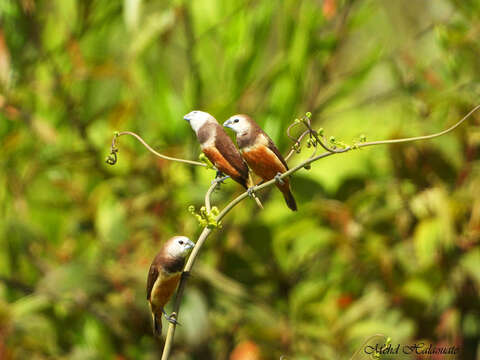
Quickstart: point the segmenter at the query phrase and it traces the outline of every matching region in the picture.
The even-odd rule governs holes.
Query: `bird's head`
[[[185,258],[191,250],[195,245],[190,239],[184,236],[175,236],[168,241],[165,245],[165,249],[168,255],[174,258]]]
[[[251,126],[248,116],[240,114],[238,114],[231,117],[226,121],[223,124],[223,126],[232,129],[236,133],[239,135],[244,134],[248,132]]]
[[[215,120],[212,115],[209,114],[209,113],[198,110],[194,110],[184,116],[184,119],[189,122],[193,130],[196,132],[207,122],[211,121],[215,121]]]

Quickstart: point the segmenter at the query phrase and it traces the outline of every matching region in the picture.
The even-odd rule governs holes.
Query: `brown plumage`
[[[221,126],[216,122],[206,123],[199,129],[197,136],[202,148],[203,152],[215,166],[218,170],[227,175],[240,184],[246,189],[251,186],[248,167],[241,155],[229,137]]]
[[[235,181],[247,189],[254,185],[250,175],[248,166],[230,138],[221,125],[219,125],[216,119],[206,112],[195,110],[184,116],[184,119],[188,121],[195,132],[200,143],[203,152],[220,172],[229,176]],[[258,198],[254,196],[255,201],[260,208],[264,208]]]
[[[188,121],[195,132],[200,143],[203,152],[219,171],[229,176],[235,181],[242,185],[246,189],[252,185],[249,175],[249,169],[242,157],[230,138],[218,123],[215,118],[206,112],[198,111],[193,111],[183,117]]]
[[[161,321],[162,313],[165,315],[164,308],[174,293],[180,280],[186,257],[187,257],[190,250],[195,244],[184,236],[176,236],[167,240],[153,260],[149,270],[147,281],[147,299],[149,303],[153,319],[153,330],[156,337],[161,336],[162,325]]]
[[[271,139],[259,126],[253,119],[246,115],[236,115],[229,118],[223,125],[230,128],[236,132],[236,136],[237,144],[242,155],[252,170],[256,174],[266,181],[273,179],[277,174],[286,172],[288,169],[288,165],[279,151]],[[293,211],[297,210],[296,202],[291,192],[289,178],[284,178],[276,184],[283,195],[288,207]]]

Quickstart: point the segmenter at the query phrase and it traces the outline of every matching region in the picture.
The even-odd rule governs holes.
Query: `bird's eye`
[[[184,243],[183,239],[182,241],[181,239],[179,242],[180,245],[183,245]]]
[[[238,123],[239,121],[238,117],[237,119],[234,119],[234,123]]]

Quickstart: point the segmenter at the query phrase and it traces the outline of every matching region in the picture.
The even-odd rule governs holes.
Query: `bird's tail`
[[[258,197],[253,193],[252,196],[260,209],[263,209],[263,205]],[[253,180],[250,173],[248,174],[247,185],[247,189],[253,186],[254,186]]]
[[[153,314],[153,332],[156,337],[160,338],[162,333],[162,317],[157,317],[157,315],[155,314]]]
[[[289,182],[284,179],[283,178],[284,183],[283,185],[277,184],[278,189],[279,188],[283,195],[286,203],[289,208],[293,211],[297,211],[297,205],[292,193],[290,189]]]

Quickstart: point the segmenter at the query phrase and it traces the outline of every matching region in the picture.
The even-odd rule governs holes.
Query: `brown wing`
[[[285,160],[280,152],[272,140],[262,129],[250,116],[246,115],[241,115],[248,121],[250,125],[250,129],[248,135],[243,137],[245,138],[243,139],[236,138],[240,148],[255,146],[259,141],[263,143],[265,138],[267,141],[266,146],[271,150],[285,167],[288,171],[288,166]]]
[[[207,147],[203,149],[204,154],[209,158],[218,170],[225,174],[230,176],[231,178],[239,183],[245,187],[247,187],[247,183],[248,177],[246,178],[229,162],[225,158],[220,152],[217,148],[212,146],[213,147]]]
[[[220,125],[218,125],[216,134],[215,143],[215,147],[220,151],[223,156],[238,172],[242,177],[242,178],[247,179],[249,170],[247,165],[243,159],[241,155],[231,139]]]
[[[156,265],[152,264],[150,267],[147,280],[147,300],[150,300],[151,296],[152,289],[159,275],[158,269]]]
[[[274,143],[269,136],[265,134],[266,137],[268,141],[268,147],[277,157],[280,160],[287,170],[288,170],[288,166],[285,160],[280,152]]]
[[[274,152],[268,147],[262,144],[254,146],[243,152],[244,157],[252,169],[254,173],[261,177],[265,180],[269,180],[273,178],[278,173],[282,173],[286,171],[286,167],[285,166]]]

